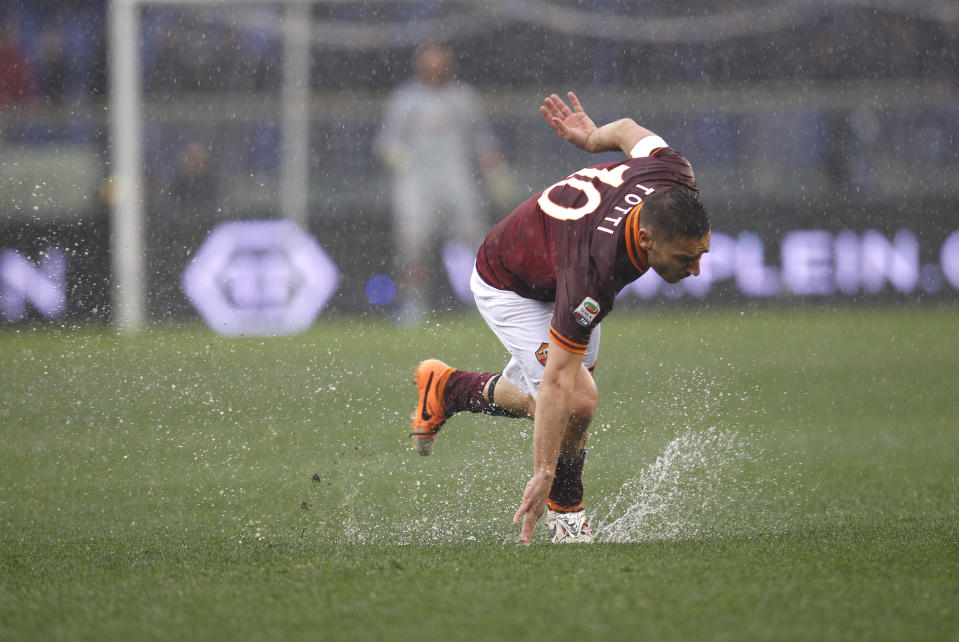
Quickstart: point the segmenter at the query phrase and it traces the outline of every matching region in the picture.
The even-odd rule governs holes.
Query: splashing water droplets
[[[687,539],[700,535],[707,525],[711,514],[723,508],[723,503],[731,501],[728,474],[735,463],[741,460],[748,444],[737,432],[713,428],[700,432],[690,430],[673,439],[658,457],[635,477],[625,482],[608,506],[604,516],[592,518],[598,541],[622,543],[666,539]]]

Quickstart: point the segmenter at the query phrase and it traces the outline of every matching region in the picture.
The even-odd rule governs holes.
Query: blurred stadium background
[[[717,233],[704,278],[676,290],[650,282],[633,288],[625,299],[744,301],[906,302],[955,300],[959,287],[959,145],[959,3],[943,0],[810,0],[674,3],[657,0],[389,1],[316,0],[312,2],[127,0],[5,1],[0,8],[0,295],[4,323],[115,322],[122,326],[198,317],[181,288],[181,276],[210,232],[219,224],[238,220],[291,218],[314,237],[340,272],[324,312],[373,313],[364,289],[370,278],[392,270],[387,177],[371,150],[388,92],[409,76],[410,52],[425,39],[441,39],[454,46],[460,78],[480,88],[511,167],[517,201],[590,160],[553,137],[536,110],[545,94],[575,89],[598,122],[628,114],[661,134],[693,162]],[[507,212],[489,204],[490,223]]]

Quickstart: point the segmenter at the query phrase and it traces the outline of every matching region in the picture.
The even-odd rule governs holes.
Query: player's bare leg
[[[510,416],[533,419],[535,413],[535,399],[530,395],[520,390],[501,375],[497,373],[487,381],[483,389],[483,397],[489,403],[503,409]]]
[[[561,447],[560,457],[577,457],[585,446],[588,427],[591,422],[595,410],[598,392],[590,372],[584,366],[577,378],[575,394],[574,410],[566,429]],[[496,374],[488,380],[483,390],[483,398],[489,404],[501,410],[504,416],[522,417],[531,419],[535,417],[536,402],[532,396],[523,392],[500,375]]]

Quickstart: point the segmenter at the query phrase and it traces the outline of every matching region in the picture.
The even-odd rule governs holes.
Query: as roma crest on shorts
[[[548,354],[548,343],[541,343],[540,347],[535,351],[535,355],[538,361],[545,367]]]
[[[587,296],[578,307],[574,310],[573,315],[576,322],[583,327],[588,327],[600,312],[600,307],[597,301]]]

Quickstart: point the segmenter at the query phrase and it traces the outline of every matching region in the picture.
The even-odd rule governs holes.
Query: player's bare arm
[[[537,395],[536,413],[534,418],[533,459],[534,468],[533,475],[526,486],[520,506],[514,517],[514,524],[523,521],[519,540],[528,547],[531,542],[535,525],[545,510],[547,497],[552,484],[565,430],[573,411],[575,387],[578,374],[582,367],[582,355],[570,353],[558,346],[551,344],[549,357]]]
[[[596,153],[620,150],[629,155],[638,141],[656,134],[629,118],[623,118],[598,128],[584,110],[581,103],[573,92],[568,92],[570,107],[557,95],[553,94],[546,98],[540,110],[547,122],[560,137],[577,147],[591,153]]]
[[[587,151],[595,153],[620,150],[628,156],[639,141],[647,137],[656,135],[653,132],[639,125],[631,119],[624,118],[602,126],[590,135],[587,146]]]

